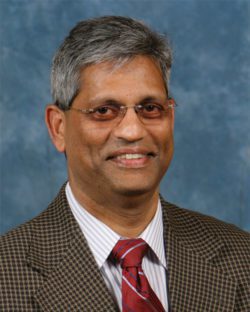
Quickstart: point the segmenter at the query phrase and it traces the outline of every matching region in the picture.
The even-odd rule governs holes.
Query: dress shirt
[[[93,216],[83,207],[77,201],[73,194],[69,183],[66,184],[66,196],[73,214],[83,233],[87,241],[107,286],[122,312],[122,296],[121,292],[122,272],[121,268],[119,264],[114,264],[110,259],[110,254],[117,242],[122,237],[98,219]],[[163,235],[162,207],[159,199],[157,210],[155,216],[143,232],[139,235],[150,247],[142,262],[142,268],[149,281],[151,287],[158,297],[166,311],[168,311],[167,282],[166,276],[167,272]]]

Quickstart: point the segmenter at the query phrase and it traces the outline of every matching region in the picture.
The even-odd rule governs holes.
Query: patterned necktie
[[[123,240],[119,240],[115,246],[112,252],[113,257],[116,262],[120,263],[122,270],[122,312],[163,312],[165,311],[161,303],[156,295],[150,286],[148,281],[142,269],[142,259],[148,249],[147,243],[142,239],[127,239]]]

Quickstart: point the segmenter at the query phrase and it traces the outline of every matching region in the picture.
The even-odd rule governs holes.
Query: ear
[[[171,114],[172,114],[171,119],[171,123],[172,131],[174,131],[175,116],[175,107],[172,107],[174,108],[170,111],[172,111]]]
[[[170,99],[169,102],[170,105],[172,105],[172,108],[170,110],[170,117],[171,127],[172,131],[174,131],[174,127],[175,115],[175,107],[176,107],[174,99]]]
[[[65,152],[65,127],[66,129],[65,120],[65,116],[64,112],[55,105],[51,104],[46,107],[45,114],[45,120],[51,140],[58,151],[62,153]]]

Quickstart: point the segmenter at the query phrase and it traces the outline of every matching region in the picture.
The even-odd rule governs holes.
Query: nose
[[[130,107],[126,110],[125,114],[116,126],[114,127],[113,132],[116,138],[123,139],[124,141],[133,142],[139,141],[145,137],[147,133],[145,127],[140,120],[139,117],[134,108]]]

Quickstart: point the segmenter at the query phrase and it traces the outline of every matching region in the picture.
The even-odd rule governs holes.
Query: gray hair
[[[167,38],[153,31],[147,26],[141,22],[128,17],[114,16],[106,16],[79,22],[70,32],[58,50],[54,57],[52,67],[51,80],[52,94],[54,102],[62,109],[68,109],[79,92],[79,83],[81,70],[92,64],[97,64],[106,61],[110,61],[118,65],[128,61],[134,57],[139,55],[143,55],[151,57],[159,64],[165,84],[166,90],[168,90],[168,86],[172,59],[172,53],[170,45]]]

